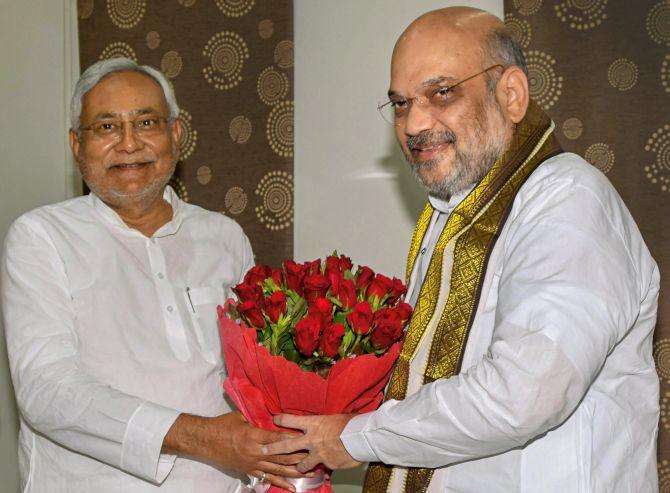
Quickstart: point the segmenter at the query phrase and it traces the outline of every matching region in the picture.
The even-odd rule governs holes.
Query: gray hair
[[[173,121],[179,116],[179,110],[173,88],[165,76],[161,72],[154,68],[146,65],[139,65],[132,60],[122,57],[109,59],[100,61],[88,67],[76,83],[70,106],[71,114],[70,119],[71,129],[79,133],[81,123],[80,121],[83,104],[83,99],[86,93],[99,83],[105,77],[116,72],[136,72],[143,73],[155,80],[161,86],[166,102],[168,109],[168,120]]]
[[[518,66],[528,77],[528,72],[523,51],[520,45],[509,29],[505,28],[499,28],[493,30],[487,35],[482,44],[483,59],[485,66],[499,64],[506,68],[513,66]],[[499,77],[491,76],[487,73],[487,86],[490,93],[494,93]]]

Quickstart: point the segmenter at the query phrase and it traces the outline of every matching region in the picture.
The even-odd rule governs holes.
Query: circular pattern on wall
[[[653,348],[653,355],[655,362],[657,371],[660,377],[670,381],[670,339],[666,338],[663,338],[654,343]]]
[[[670,467],[667,460],[663,460],[657,464],[659,480],[659,493],[670,493]]]
[[[182,129],[182,135],[179,143],[180,155],[180,159],[185,160],[194,152],[197,140],[197,130],[193,129],[191,122],[192,118],[189,112],[181,108],[178,120],[180,121]]]
[[[224,200],[225,206],[230,214],[237,215],[243,212],[246,208],[248,200],[246,192],[240,187],[231,187],[226,193]]]
[[[611,63],[608,69],[608,80],[611,86],[618,89],[620,91],[626,91],[632,88],[637,83],[638,77],[638,69],[635,63],[624,58],[620,58]]]
[[[667,192],[670,190],[670,124],[666,124],[651,135],[645,146],[645,151],[654,152],[656,155],[655,163],[644,167],[645,174],[651,183],[659,185],[662,191]]]
[[[252,125],[250,120],[246,117],[242,115],[238,115],[232,119],[229,125],[229,135],[233,141],[239,144],[245,144],[249,139],[252,133]]]
[[[274,25],[272,20],[268,19],[264,19],[259,22],[258,27],[259,36],[264,39],[269,39],[273,35],[274,29]]]
[[[294,60],[294,48],[293,41],[289,40],[283,40],[276,45],[274,52],[274,59],[276,64],[281,68],[289,68],[293,66]]]
[[[293,157],[294,127],[294,122],[293,101],[283,101],[275,106],[272,110],[267,120],[266,131],[267,138],[270,145],[274,152],[283,157]]]
[[[530,95],[544,110],[548,110],[557,102],[562,93],[562,88],[563,76],[557,76],[554,67],[556,62],[554,58],[548,54],[540,51],[532,50],[527,53],[526,60],[528,71],[528,80]]]
[[[153,50],[159,47],[160,45],[160,34],[156,31],[149,31],[145,37],[145,41],[148,48]]]
[[[115,25],[124,29],[129,29],[138,24],[144,15],[146,8],[146,0],[107,0],[107,11],[110,18]]]
[[[609,172],[615,161],[615,155],[607,143],[595,143],[588,147],[584,154],[584,158],[597,168],[604,173]]]
[[[261,200],[261,204],[255,208],[258,220],[262,223],[269,229],[275,231],[284,229],[290,226],[293,220],[293,180],[292,175],[284,171],[277,171],[268,172],[260,181],[255,191],[256,195],[260,196]]]
[[[569,22],[569,26],[574,29],[581,30],[591,29],[601,24],[607,17],[606,9],[608,0],[566,0],[554,6],[557,17],[563,22]]]
[[[94,9],[94,0],[77,0],[77,14],[80,19],[85,19],[89,18],[92,14]]]
[[[582,135],[583,129],[583,124],[580,118],[572,117],[565,120],[562,127],[564,135],[569,139],[574,140],[578,139]]]
[[[188,192],[184,183],[181,179],[173,175],[171,179],[169,180],[168,185],[172,187],[177,194],[179,198],[185,202],[189,202]]]
[[[662,0],[653,6],[649,11],[646,18],[646,27],[648,35],[658,44],[665,44],[666,46],[670,46],[670,0]]]
[[[254,5],[254,0],[215,0],[216,4],[223,14],[229,17],[240,17],[247,14],[251,10]]]
[[[516,18],[511,14],[509,13],[505,15],[505,26],[520,45],[523,48],[527,48],[530,42],[532,35],[531,27],[529,22],[525,20]]]
[[[538,11],[542,4],[542,0],[513,0],[514,7],[518,10],[520,14],[525,15],[532,15]]]
[[[178,52],[174,51],[167,51],[163,56],[161,60],[161,69],[164,74],[170,79],[176,77],[181,72],[183,65],[182,58]]]
[[[137,56],[134,50],[128,43],[122,42],[113,42],[106,47],[99,56],[99,60],[112,59],[110,58],[123,57],[128,58],[136,62],[138,61]]]
[[[662,63],[661,68],[661,72],[660,76],[661,78],[661,82],[666,92],[670,92],[670,85],[669,81],[670,77],[670,54],[666,54]]]
[[[249,51],[244,40],[239,34],[229,31],[223,31],[216,34],[209,39],[203,51],[203,55],[210,58],[210,64],[202,70],[206,80],[216,88],[222,90],[230,89],[238,85],[242,79],[241,72],[244,65],[244,60],[249,59]]]
[[[288,77],[283,73],[278,72],[272,67],[266,67],[261,73],[258,78],[257,85],[257,91],[261,100],[268,105],[273,105],[280,100],[284,99],[288,91],[289,84]]]
[[[211,169],[207,166],[200,166],[196,171],[196,178],[199,183],[203,185],[207,185],[211,181],[212,177],[212,173]]]

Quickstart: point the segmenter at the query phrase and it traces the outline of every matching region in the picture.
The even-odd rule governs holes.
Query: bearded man
[[[429,194],[428,203],[419,220],[411,243],[408,266],[408,299],[415,307],[399,360],[387,390],[386,402],[375,412],[357,416],[344,415],[319,417],[277,416],[276,424],[303,430],[304,436],[267,445],[266,453],[310,450],[297,469],[306,471],[320,462],[335,470],[370,461],[364,492],[498,492],[657,491],[656,455],[659,385],[652,358],[652,335],[655,323],[659,283],[659,271],[627,209],[607,179],[579,156],[561,151],[554,136],[554,123],[530,98],[523,54],[500,20],[485,12],[461,7],[428,12],[412,23],[400,37],[393,52],[389,101],[379,109],[387,112],[408,163]]]
[[[176,99],[167,78],[155,69],[120,58],[99,62],[86,70],[77,83],[72,101],[71,149],[91,194],[31,211],[18,218],[8,231],[0,272],[0,291],[10,366],[20,414],[19,461],[23,492],[92,492],[237,492],[241,486],[238,473],[245,473],[293,489],[283,476],[300,476],[292,465],[305,455],[267,457],[260,447],[285,435],[254,428],[222,398],[224,372],[215,308],[254,262],[249,241],[235,221],[182,201],[167,184],[176,166],[182,132]]]

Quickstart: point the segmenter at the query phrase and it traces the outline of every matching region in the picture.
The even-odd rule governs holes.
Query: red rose
[[[260,283],[262,284],[269,275],[270,268],[262,265],[258,265],[251,268],[246,274],[244,278],[244,283],[249,284],[254,286]]]
[[[250,326],[261,329],[265,327],[266,323],[261,310],[255,302],[251,301],[246,301],[237,305],[237,309],[238,313],[245,319]]]
[[[399,314],[395,310],[387,308],[383,308],[376,311],[374,316],[373,327],[370,338],[373,345],[376,349],[388,348],[395,342],[401,338],[403,325]]]
[[[346,255],[340,255],[339,260],[339,267],[340,271],[344,273],[345,271],[350,270],[353,268],[353,264],[350,258],[345,256]]]
[[[268,270],[268,275],[267,277],[271,278],[278,287],[283,287],[283,279],[282,270],[280,269],[275,269],[271,268],[269,269]]]
[[[329,325],[332,321],[332,309],[333,305],[328,299],[324,298],[318,298],[309,306],[308,311],[308,316],[315,317],[322,321],[322,326]]]
[[[306,262],[302,265],[304,266],[306,271],[306,275],[315,274],[321,274],[321,261],[318,259],[315,260]]]
[[[332,296],[337,297],[339,292],[340,286],[344,279],[342,275],[339,271],[330,271],[329,273],[327,270],[325,275],[329,281],[330,286],[329,290]]]
[[[320,342],[320,347],[322,355],[326,357],[333,358],[338,354],[338,350],[345,333],[344,325],[340,323],[337,323],[332,325],[327,326],[322,335]]]
[[[304,277],[303,285],[305,297],[310,304],[318,298],[323,297],[326,295],[330,282],[323,274],[311,274]]]
[[[294,336],[296,346],[300,352],[307,357],[311,357],[318,346],[319,342],[319,336],[321,329],[321,322],[317,317],[307,316],[299,321],[296,325]]]
[[[286,294],[282,291],[277,291],[269,298],[265,300],[265,312],[268,317],[272,323],[277,323],[280,316],[286,313],[287,304],[286,301]]]
[[[335,256],[328,256],[325,261],[325,272],[327,276],[330,273],[340,273],[339,257]]]
[[[376,274],[369,267],[363,266],[359,266],[355,276],[356,282],[356,288],[361,291],[364,291],[368,286]]]
[[[263,300],[263,292],[261,287],[257,284],[253,284],[241,283],[236,286],[232,289],[236,294],[238,299],[241,303],[248,302],[252,302],[258,305],[261,305]]]
[[[392,285],[391,286],[389,299],[387,300],[389,304],[393,304],[402,296],[407,292],[407,288],[404,286],[403,282],[399,279],[394,277],[392,281]]]
[[[393,281],[389,278],[381,274],[377,274],[374,279],[370,284],[367,289],[366,293],[366,297],[369,299],[376,297],[381,301],[386,295],[390,293],[393,285]]]
[[[356,304],[357,299],[357,295],[355,286],[353,281],[346,279],[342,279],[339,285],[337,296],[342,305],[342,310],[348,310]]]
[[[371,306],[367,301],[357,303],[354,307],[353,311],[347,315],[346,319],[354,332],[363,335],[367,334],[371,326],[373,318],[373,314]]]
[[[404,324],[411,317],[413,310],[412,306],[407,303],[401,302],[395,306],[395,310],[397,311],[399,316]]]
[[[287,289],[291,289],[300,295],[304,294],[303,293],[302,283],[307,270],[303,264],[298,264],[291,260],[287,260],[284,264],[284,268],[286,280],[286,285]]]

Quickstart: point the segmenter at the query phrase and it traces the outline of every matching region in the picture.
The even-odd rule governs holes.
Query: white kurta
[[[72,493],[77,492],[150,492],[197,493],[235,491],[241,482],[202,463],[160,454],[163,437],[181,411],[211,417],[231,410],[222,395],[223,368],[215,308],[254,262],[249,242],[237,223],[219,214],[182,202],[168,186],[164,196],[173,207],[173,219],[149,238],[126,226],[114,211],[92,194],[35,210],[19,217],[8,231],[1,268],[1,298],[11,371],[20,414],[19,458],[21,478],[26,492]]]
[[[430,492],[654,492],[657,490],[656,453],[657,424],[659,416],[659,385],[652,356],[652,336],[655,324],[659,282],[658,269],[620,197],[602,174],[578,156],[566,152],[548,160],[533,172],[516,196],[511,213],[492,252],[484,280],[482,293],[465,351],[461,374],[421,386],[420,381],[427,357],[428,345],[448,293],[448,283],[443,282],[438,308],[428,327],[428,334],[411,363],[408,397],[402,401],[388,401],[378,411],[353,418],[340,436],[348,451],[357,460],[409,466],[437,468],[429,487]],[[392,476],[392,491],[399,491],[405,470]],[[447,253],[444,261],[446,266],[452,257]]]

